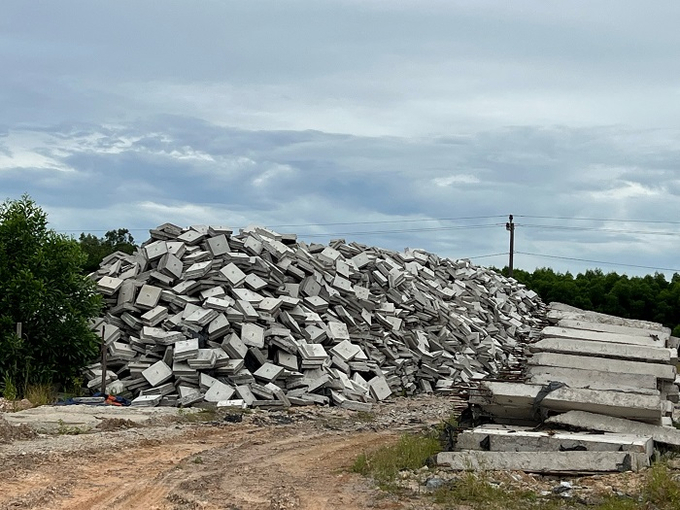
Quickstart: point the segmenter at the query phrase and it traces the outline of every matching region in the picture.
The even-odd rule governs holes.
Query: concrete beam
[[[680,446],[680,430],[669,427],[665,427],[619,418],[612,417],[599,414],[580,411],[571,411],[549,418],[546,423],[582,429],[606,432],[623,433],[652,437],[655,442],[675,446]]]
[[[659,396],[635,394],[617,392],[561,387],[547,394],[540,402],[540,407],[548,410],[559,411],[579,410],[655,423],[659,423],[666,410]],[[486,382],[481,385],[491,394],[484,397],[490,404],[507,405],[515,407],[532,407],[542,388],[541,386],[520,383]],[[470,402],[475,403],[476,398]]]
[[[611,324],[606,324],[588,321],[569,319],[561,319],[557,324],[558,327],[567,328],[603,332],[621,335],[658,337],[661,342],[667,342],[670,336],[670,332],[666,327],[662,330],[626,326]]]
[[[588,370],[572,368],[543,366],[529,366],[525,372],[531,384],[546,385],[553,381],[561,382],[573,388],[584,388],[596,390],[608,390],[655,395],[659,395],[656,377],[652,375],[626,374],[613,373],[596,370]]]
[[[660,380],[670,381],[674,381],[676,376],[676,367],[669,365],[657,364],[623,360],[618,360],[552,353],[537,353],[528,359],[528,364],[534,365],[560,367],[602,371],[611,373],[651,375]]]
[[[665,347],[665,342],[650,336],[641,336],[623,335],[612,333],[560,327],[556,326],[548,326],[542,330],[542,335],[545,337],[567,338],[581,340],[589,340],[613,343],[620,343],[652,347]]]
[[[589,451],[626,451],[645,454],[650,458],[653,452],[653,444],[651,436],[644,437],[630,434],[620,434],[610,433],[600,434],[558,431],[537,431],[527,428],[493,425],[486,425],[462,432],[457,436],[456,450],[483,450],[501,452],[524,451],[567,451],[579,448]]]
[[[623,452],[606,452],[580,451],[558,452],[502,452],[469,451],[465,452],[443,452],[438,454],[436,458],[436,465],[458,471],[481,470],[508,470],[550,474],[584,474],[606,472],[636,471],[645,464],[645,459],[638,463],[638,457],[645,454],[638,454]]]
[[[566,338],[548,337],[528,346],[531,352],[550,352],[588,356],[592,356],[652,363],[671,364],[670,350],[663,347],[655,347],[589,340]]]

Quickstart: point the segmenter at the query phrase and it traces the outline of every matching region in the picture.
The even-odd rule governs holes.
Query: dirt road
[[[245,415],[243,422],[172,426],[71,436],[56,436],[15,442],[0,451],[0,510],[25,508],[56,509],[255,509],[328,509],[403,508],[403,503],[384,497],[363,478],[350,472],[350,467],[359,453],[395,441],[404,430],[426,427],[452,412],[450,401],[431,398],[399,399],[379,407],[374,414],[363,415],[335,409],[319,409]]]

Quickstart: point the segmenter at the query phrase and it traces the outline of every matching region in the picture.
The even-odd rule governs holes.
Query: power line
[[[660,231],[639,230],[623,229],[617,229],[602,227],[571,226],[565,225],[546,225],[536,224],[518,223],[517,226],[528,228],[533,228],[539,230],[555,230],[578,231],[593,231],[615,233],[631,234],[654,235],[676,236],[680,236],[680,232]]]
[[[356,225],[391,224],[424,222],[447,221],[461,221],[485,219],[504,218],[504,215],[482,215],[480,216],[468,216],[454,217],[432,218],[388,220],[383,220],[344,222],[314,223],[280,224],[267,224],[267,228],[296,227],[346,226]],[[62,232],[81,232],[85,231],[92,232],[105,232],[111,230],[106,228],[90,228],[88,229],[58,229]],[[151,230],[150,228],[130,228],[129,231],[146,231]],[[237,229],[246,227],[237,226],[233,228]]]
[[[323,237],[346,236],[350,235],[354,236],[363,235],[390,234],[399,233],[422,232],[448,231],[496,227],[500,224],[494,223],[490,224],[483,224],[463,225],[444,227],[432,227],[404,229],[381,230],[361,231],[337,232],[315,233],[308,233],[296,234],[300,237]]]
[[[551,255],[533,253],[529,252],[517,251],[515,253],[543,258],[563,260],[583,262],[606,265],[613,266],[618,266],[635,268],[648,269],[663,271],[680,272],[680,269],[640,265],[623,263],[609,262],[582,258]]]
[[[680,225],[680,221],[666,220],[652,220],[634,219],[612,218],[575,217],[561,216],[550,216],[528,215],[515,215],[516,218],[540,219],[561,220],[586,221],[616,222],[627,223],[642,223],[671,224]]]
[[[509,252],[501,252],[497,253],[489,254],[475,256],[461,257],[459,258],[463,259],[476,260],[476,259],[489,258],[501,256],[507,256]]]

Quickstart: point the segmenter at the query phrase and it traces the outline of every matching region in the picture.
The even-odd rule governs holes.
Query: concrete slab
[[[640,468],[637,454],[625,452],[597,452],[587,451],[551,452],[501,452],[469,451],[467,452],[442,452],[437,455],[436,462],[438,466],[458,471],[481,470],[507,470],[522,471],[532,473],[559,474],[583,474],[609,472],[636,471]]]

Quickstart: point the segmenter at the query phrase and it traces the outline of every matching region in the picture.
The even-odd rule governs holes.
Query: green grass
[[[178,411],[178,420],[183,423],[203,423],[208,422],[215,421],[217,416],[217,410],[212,408],[202,409],[195,411],[190,411],[180,408]]]
[[[406,434],[401,437],[396,445],[383,447],[371,453],[363,453],[358,456],[352,468],[353,471],[373,478],[382,489],[394,489],[397,475],[401,470],[417,470],[425,465],[428,458],[440,451],[439,441],[434,437]]]
[[[60,435],[77,435],[81,434],[86,431],[80,427],[67,425],[61,418],[58,422],[58,426],[57,433]]]

